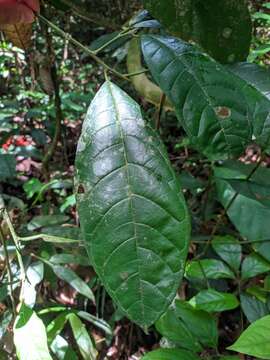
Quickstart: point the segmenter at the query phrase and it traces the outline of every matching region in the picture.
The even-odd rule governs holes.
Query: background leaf
[[[78,316],[72,313],[68,317],[74,337],[79,349],[83,359],[88,360],[95,360],[97,355],[97,353],[95,349],[91,339],[84,325],[81,321]]]
[[[170,33],[179,37],[185,40],[193,40],[202,46],[208,53],[219,61],[225,63],[235,62],[245,60],[248,54],[251,40],[252,26],[248,6],[244,0],[217,0],[208,0],[207,2],[202,0],[182,0],[178,1],[170,0],[144,0],[144,5],[154,17],[158,19]]]
[[[246,179],[247,175],[251,172],[255,165],[248,165],[238,162],[225,162],[223,166],[215,167],[214,171],[215,175],[219,201],[220,201],[225,209],[234,195],[238,192],[239,193],[227,212],[230,219],[240,233],[250,241],[257,241],[252,245],[262,256],[270,260],[268,248],[269,244],[262,241],[270,239],[270,233],[269,229],[265,224],[265,219],[270,218],[269,191],[266,184],[269,182],[270,169],[259,168],[247,183]]]
[[[156,326],[159,332],[164,336],[178,345],[195,352],[201,352],[201,346],[206,346],[215,347],[217,343],[217,327],[215,319],[211,315],[204,311],[194,309],[191,305],[184,301],[176,300],[175,303],[175,308],[169,308],[166,314],[165,314],[157,321]]]
[[[236,271],[239,269],[241,262],[241,256],[242,258],[241,250],[241,246],[236,238],[233,237],[228,235],[229,236],[215,236],[211,243],[213,248],[218,255],[233,269]]]
[[[199,360],[199,357],[192,353],[181,349],[159,349],[149,353],[144,356],[143,356],[142,360],[177,360],[181,359],[182,360]]]
[[[227,293],[222,293],[217,291],[213,289],[206,290],[202,290],[189,301],[191,305],[198,309],[203,310],[210,312],[218,312],[235,309],[240,304],[235,296],[235,295]]]
[[[245,293],[240,294],[241,307],[242,309],[249,322],[251,323],[265,316],[269,313],[269,309],[267,305],[255,297]]]
[[[152,35],[143,35],[142,40],[142,49],[145,60],[154,78],[174,106],[177,116],[188,135],[193,146],[212,159],[222,159],[239,155],[245,150],[246,146],[252,143],[254,138],[258,145],[268,149],[270,130],[268,124],[269,120],[270,104],[268,99],[257,90],[239,77],[230,72],[193,46],[173,37],[168,37]]]
[[[186,266],[185,276],[189,278],[193,278],[204,279],[205,277],[211,279],[216,279],[229,278],[233,279],[235,276],[228,266],[222,261],[214,259],[203,259],[201,260],[194,260],[189,262]]]
[[[251,253],[253,254],[249,255],[244,259],[241,270],[241,277],[243,280],[246,279],[251,278],[263,273],[270,271],[270,263],[264,259],[259,255],[255,253]]]
[[[23,304],[17,317],[14,326],[14,342],[19,360],[35,360],[39,359],[46,360],[53,360],[49,353],[49,350],[47,344],[47,340],[46,331],[43,323],[33,310]]]
[[[243,332],[238,340],[231,346],[228,349],[252,356],[257,357],[261,359],[270,359],[270,314],[258,320],[253,323]]]

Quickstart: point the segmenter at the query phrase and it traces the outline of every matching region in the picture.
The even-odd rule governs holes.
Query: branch
[[[129,78],[112,68],[104,62],[92,51],[86,46],[85,46],[75,39],[69,34],[64,31],[56,25],[43,16],[41,15],[37,15],[40,19],[54,30],[65,39],[68,40],[76,46],[83,50],[85,52],[95,61],[99,64],[106,70],[112,73],[123,80],[128,81],[130,81]]]

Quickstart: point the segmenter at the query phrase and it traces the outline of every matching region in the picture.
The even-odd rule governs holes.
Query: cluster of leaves
[[[144,354],[138,353],[144,360],[209,359],[239,359],[228,350],[270,360],[269,336],[270,316],[269,274],[270,270],[270,234],[266,222],[270,214],[269,163],[270,115],[270,77],[267,68],[246,62],[251,42],[252,26],[249,10],[245,1],[152,1],[144,0],[145,9],[119,31],[100,37],[88,47],[79,46],[110,73],[119,77],[121,85],[133,75],[146,82],[150,90],[144,100],[155,104],[160,96],[158,123],[162,120],[161,134],[169,148],[169,156],[153,123],[153,109],[147,105],[143,109],[124,91],[108,79],[100,88],[91,103],[84,122],[77,148],[74,196],[72,184],[74,154],[68,155],[67,133],[72,136],[72,152],[76,144],[78,121],[85,112],[85,105],[93,96],[93,85],[86,85],[88,65],[81,69],[79,84],[65,84],[65,78],[71,69],[77,74],[71,61],[64,64],[61,55],[61,41],[55,56],[63,82],[59,93],[54,83],[47,95],[43,80],[39,91],[19,89],[11,102],[9,96],[3,97],[0,115],[1,128],[0,179],[4,185],[2,196],[6,202],[6,207],[0,202],[2,222],[1,231],[1,260],[4,264],[1,279],[0,300],[4,305],[0,337],[5,345],[4,354],[13,352],[6,345],[10,336],[9,327],[14,319],[13,339],[19,359],[52,359],[51,354],[58,359],[98,359],[116,338],[116,323],[125,316],[145,331],[150,331],[160,339],[160,349]],[[55,173],[43,178],[40,163],[50,140],[54,138],[59,114],[57,98],[61,98],[62,124],[74,124],[59,138],[65,146],[66,163],[62,162],[63,153],[54,153]],[[133,35],[140,38],[142,55],[148,70],[134,69],[135,74],[120,74],[123,60],[132,47]],[[10,45],[2,44],[0,76],[10,80],[15,72],[12,65],[14,50]],[[67,1],[54,1],[54,5],[66,12],[71,9]],[[108,61],[117,60],[119,71],[103,62],[99,56],[101,52]],[[25,64],[26,59],[24,53],[19,51],[15,57]],[[44,80],[45,63],[39,62],[39,72]],[[25,192],[19,200],[14,189],[19,187]],[[80,221],[79,230],[75,208],[75,194]],[[69,40],[78,44],[72,37],[65,37],[64,52]],[[128,54],[128,64],[141,66],[141,59],[136,65]],[[169,116],[162,112],[162,106],[173,111]],[[54,30],[63,35],[58,25],[50,23]],[[61,281],[68,285],[69,293],[61,288]],[[14,208],[20,208],[20,219],[14,212]],[[99,72],[98,67],[92,69],[94,78]],[[101,348],[95,340],[102,335]],[[47,86],[49,75],[55,76],[53,71],[45,76]],[[169,120],[175,121],[171,134]],[[37,35],[41,48],[45,41]],[[137,45],[135,55],[140,57],[140,49]],[[17,224],[15,232],[11,219]],[[59,173],[59,167],[68,170]],[[263,17],[264,12],[253,16]],[[134,79],[135,89],[140,88]]]

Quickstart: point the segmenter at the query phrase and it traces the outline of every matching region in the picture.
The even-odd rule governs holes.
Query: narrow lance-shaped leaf
[[[151,35],[145,35],[142,39],[142,48],[145,60],[154,78],[174,106],[178,117],[193,145],[211,159],[222,159],[239,155],[245,150],[246,146],[254,142],[265,148],[269,148],[270,128],[270,103],[266,96],[260,92],[254,87],[201,52],[193,46],[175,38]]]
[[[80,140],[78,146],[76,163],[77,173],[76,187],[78,208],[82,230],[90,260],[109,293],[128,317],[142,326],[148,326],[155,322],[173,300],[182,277],[188,248],[189,230],[189,219],[184,199],[177,179],[169,162],[165,149],[156,133],[143,121],[139,106],[125,93],[112,83],[106,82],[101,88],[91,104],[84,123]]]
[[[144,0],[144,5],[154,17],[158,19],[171,34],[179,37],[185,40],[193,40],[199,44],[212,56],[219,61],[224,63],[228,63],[245,60],[248,55],[251,41],[252,27],[248,6],[245,0],[148,0]]]

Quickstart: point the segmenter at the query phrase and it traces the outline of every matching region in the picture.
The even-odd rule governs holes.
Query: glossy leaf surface
[[[210,0],[206,1],[200,0],[144,0],[144,5],[154,17],[158,19],[170,33],[185,40],[193,40],[199,44],[212,56],[221,62],[227,63],[245,60],[248,54],[251,40],[251,21],[247,5],[244,0]]]
[[[242,279],[246,279],[251,278],[264,273],[270,271],[270,263],[263,258],[259,255],[255,253],[249,254],[251,255],[246,256],[243,262],[241,270],[241,277]]]
[[[229,236],[215,236],[212,242],[211,243],[213,248],[218,255],[230,266],[235,270],[237,271],[240,267],[242,254],[241,253],[241,246],[236,238],[233,237],[228,235]]]
[[[91,104],[84,123],[81,137],[78,146],[76,163],[77,173],[77,200],[81,225],[90,260],[109,293],[128,317],[142,326],[149,326],[159,318],[173,300],[182,277],[189,239],[189,219],[184,199],[177,179],[169,162],[167,154],[160,140],[154,131],[143,121],[139,106],[125,93],[114,84],[106,82],[101,88]]]
[[[250,323],[251,323],[267,315],[268,315],[269,311],[268,305],[259,300],[254,296],[249,295],[249,294],[244,293],[240,295],[240,299],[241,307],[245,315]]]
[[[270,100],[270,70],[264,67],[254,64],[246,62],[242,62],[244,63],[233,64],[235,65],[229,65],[228,68],[230,70],[253,86],[261,92]]]
[[[256,89],[238,76],[220,65],[191,45],[175,38],[151,35],[145,35],[142,39],[142,48],[145,60],[154,78],[174,106],[178,117],[193,145],[211,159],[221,159],[238,156],[245,150],[246,146],[254,141],[264,148],[269,148],[270,128],[270,101]]]
[[[213,289],[206,290],[201,291],[188,302],[197,309],[204,310],[208,312],[219,312],[234,309],[238,307],[239,303],[236,297],[232,294],[219,292]]]
[[[204,279],[205,277],[210,279],[214,279],[229,278],[233,279],[235,276],[231,269],[222,261],[214,259],[203,259],[201,260],[195,260],[188,263],[186,267],[185,276],[189,278],[193,278]]]
[[[270,359],[270,314],[260,319],[253,323],[243,332],[238,340],[231,346],[228,349],[256,357],[262,359]]]

